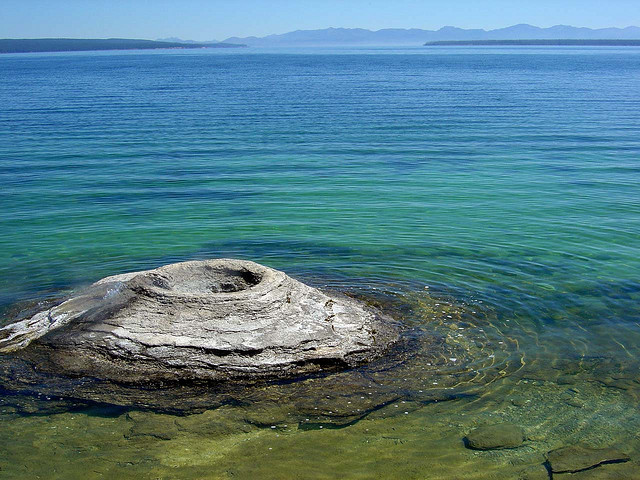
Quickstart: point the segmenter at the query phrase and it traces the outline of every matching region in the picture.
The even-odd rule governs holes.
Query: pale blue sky
[[[543,27],[562,24],[595,28],[612,26],[623,27],[631,25],[640,26],[640,0],[370,0],[135,0],[0,0],[0,38],[74,37],[79,38],[95,38],[118,37],[152,39],[171,36],[197,40],[222,39],[232,36],[264,35],[302,29],[314,29],[330,27],[359,27],[375,30],[383,28],[412,28],[437,29],[448,24],[464,28],[498,28],[520,23],[527,23]]]

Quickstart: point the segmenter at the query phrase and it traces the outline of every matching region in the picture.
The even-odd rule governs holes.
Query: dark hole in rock
[[[260,283],[263,277],[260,273],[244,268],[237,268],[187,265],[182,268],[180,274],[175,276],[167,273],[156,273],[146,274],[154,287],[178,293],[200,294],[213,293],[224,293],[237,292],[248,289]]]
[[[213,282],[211,286],[211,291],[215,293],[228,292],[235,292],[244,290],[259,284],[263,277],[259,274],[246,269],[239,270],[224,268],[219,270],[211,269],[212,277]]]

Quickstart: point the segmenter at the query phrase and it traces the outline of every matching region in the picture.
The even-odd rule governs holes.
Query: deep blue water
[[[489,310],[501,332],[516,339],[526,360],[543,371],[556,362],[578,362],[587,357],[607,358],[610,375],[628,374],[633,386],[640,346],[640,52],[632,48],[445,48],[441,49],[352,50],[104,52],[0,55],[0,307],[7,308],[20,301],[56,296],[107,275],[189,259],[226,256],[253,259],[316,284],[409,297],[428,285],[433,295]]]

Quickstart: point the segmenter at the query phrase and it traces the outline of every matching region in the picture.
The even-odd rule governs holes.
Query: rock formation
[[[78,295],[31,317],[0,329],[0,352],[18,352],[28,357],[31,350],[38,351],[38,358],[47,358],[42,368],[73,376],[100,378],[123,383],[179,381],[222,381],[239,379],[289,377],[325,369],[352,367],[379,357],[398,335],[391,319],[372,308],[351,298],[324,293],[291,278],[282,272],[248,261],[220,259],[179,263],[147,271],[123,274],[102,279]]]
[[[407,415],[426,404],[481,394],[486,384],[520,367],[518,346],[484,319],[477,325],[472,311],[460,305],[440,305],[441,300],[422,292],[406,296],[379,290],[362,292],[365,302],[308,287],[272,269],[249,262],[230,260],[180,263],[148,271],[107,277],[59,304],[26,303],[13,306],[14,323],[0,329],[0,409],[24,413],[61,412],[89,407],[139,409],[182,415],[200,413],[223,406],[248,426],[267,427],[297,423],[303,429],[343,427],[370,415],[388,418],[393,415]],[[369,305],[374,303],[392,314],[393,320]],[[487,334],[501,341],[487,342]]]
[[[630,461],[630,457],[624,453],[614,448],[592,448],[579,444],[564,447],[548,452],[547,457],[552,473],[556,474],[563,473],[575,473],[593,469],[600,466],[613,463],[622,463]]]
[[[524,436],[524,432],[522,428],[516,425],[505,423],[480,427],[467,434],[466,440],[466,446],[471,449],[480,450],[491,450],[517,448],[523,444]]]

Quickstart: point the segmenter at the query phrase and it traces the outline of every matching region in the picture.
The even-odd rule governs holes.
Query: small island
[[[39,39],[0,39],[0,53],[29,53],[85,51],[119,50],[182,49],[213,48],[236,48],[247,47],[243,44],[219,43],[188,43],[119,38],[99,39],[46,38]]]
[[[536,40],[473,40],[451,41],[436,41],[424,43],[424,46],[640,46],[640,39],[636,40],[604,39],[596,39],[592,40],[586,39],[538,39]]]

